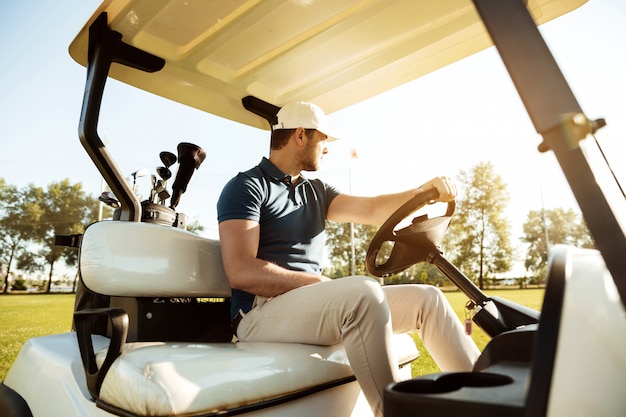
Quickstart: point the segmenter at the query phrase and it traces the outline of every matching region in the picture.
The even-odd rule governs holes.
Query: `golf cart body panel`
[[[599,251],[577,249],[569,247],[556,247],[553,252],[553,271],[563,275],[565,287],[560,316],[549,323],[545,332],[552,331],[558,332],[555,355],[545,361],[553,360],[551,384],[545,388],[548,405],[547,415],[618,415],[626,411],[626,399],[623,394],[626,384],[626,355],[623,350],[626,345],[626,317],[623,302]],[[533,377],[541,378],[546,375],[539,364],[535,364]],[[595,384],[601,385],[602,389],[591,389],[594,395],[590,395],[590,387]],[[607,359],[598,359],[599,354]],[[551,303],[549,298],[543,304]],[[594,360],[580,360],[586,357]]]
[[[416,415],[437,416],[454,416],[461,411],[464,416],[571,416],[621,415],[626,408],[626,399],[622,394],[626,384],[626,357],[622,350],[626,343],[626,324],[622,302],[599,251],[558,245],[553,250],[541,318],[536,333],[513,331],[494,338],[486,348],[478,362],[477,368],[489,354],[498,357],[490,359],[488,365],[473,373],[436,373],[391,385],[385,393],[385,417],[400,417]],[[519,355],[520,346],[514,343],[497,348],[500,338],[526,342],[518,336],[531,336],[530,368],[525,354]],[[495,345],[498,352],[489,352]],[[588,299],[594,299],[593,305],[589,305]],[[597,357],[599,351],[607,357]],[[580,360],[591,356],[595,360]]]
[[[108,373],[103,385],[100,399],[110,411],[97,407],[91,398],[86,384],[75,333],[67,333],[30,339],[24,346],[3,383],[20,394],[29,406],[33,416],[57,417],[62,409],[63,416],[114,416],[116,408],[127,413],[122,415],[217,415],[217,409],[225,416],[228,409],[244,412],[246,416],[314,416],[324,415],[353,416],[372,415],[355,380],[341,345],[325,347],[318,346],[263,343],[207,343],[203,344],[162,342],[140,342],[127,344],[123,355]],[[92,342],[100,364],[110,342],[109,338],[95,335]],[[402,346],[411,349],[407,335],[399,335]],[[410,365],[401,370],[410,377]]]
[[[475,372],[431,375],[387,387],[385,417],[415,415],[520,416],[621,415],[626,408],[624,356],[626,273],[625,201],[610,201],[606,184],[596,181],[602,168],[591,163],[588,156],[595,151],[583,140],[603,123],[586,119],[535,26],[581,6],[585,1],[528,0],[378,1],[199,1],[105,0],[69,46],[72,57],[87,68],[87,82],[79,129],[80,140],[120,203],[119,221],[92,225],[84,234],[81,249],[81,279],[95,297],[103,296],[107,308],[77,312],[77,322],[92,320],[87,314],[109,314],[109,324],[99,333],[81,325],[75,333],[31,339],[23,348],[0,389],[0,410],[10,416],[73,416],[147,415],[153,408],[151,393],[162,399],[167,391],[177,393],[155,409],[161,416],[178,412],[190,415],[242,414],[260,416],[371,415],[346,365],[342,347],[280,346],[211,341],[215,334],[200,335],[207,340],[189,341],[190,333],[168,333],[159,327],[182,308],[183,326],[195,332],[226,305],[201,305],[208,316],[201,320],[183,306],[168,306],[158,311],[155,299],[229,298],[217,243],[172,227],[141,223],[143,208],[96,132],[104,85],[109,76],[152,93],[240,123],[267,129],[280,106],[294,99],[314,101],[331,113],[421,76],[495,44],[543,141],[541,150],[555,152],[600,251],[558,248],[554,251],[540,321],[495,335]],[[253,401],[246,391],[284,386],[263,382],[239,383],[241,397],[229,398],[234,387],[220,384],[228,394],[214,394],[213,387],[242,365],[253,375],[269,372],[296,378],[306,394],[291,396],[292,383],[282,394],[263,392]],[[199,350],[207,356],[202,365],[214,364],[218,372],[210,374],[188,362]],[[149,377],[154,356],[163,358],[156,366],[165,385],[155,386]],[[270,361],[267,351],[293,362],[273,368],[263,368]],[[203,395],[192,399],[181,387],[191,386]],[[175,242],[176,253],[164,253],[163,242]],[[312,362],[311,370],[300,366],[300,362]],[[316,373],[309,386],[306,380],[311,372]],[[514,349],[517,342],[524,341],[523,349]],[[156,322],[155,332],[144,330]],[[592,334],[580,337],[581,328]]]

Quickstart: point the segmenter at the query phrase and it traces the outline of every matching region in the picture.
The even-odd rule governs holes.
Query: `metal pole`
[[[355,243],[354,228],[354,224],[352,221],[350,224],[350,231],[351,253],[351,276],[354,276],[356,274],[355,267]],[[352,194],[352,172],[353,160],[357,159],[357,154],[355,150],[351,148],[350,153],[351,153],[350,157],[351,157],[349,166],[348,170],[349,176],[349,194]]]
[[[354,224],[352,221],[350,224],[350,239],[351,247],[350,272],[351,276],[355,276],[355,241],[354,228]],[[349,171],[349,193],[352,194],[352,164],[350,164]]]

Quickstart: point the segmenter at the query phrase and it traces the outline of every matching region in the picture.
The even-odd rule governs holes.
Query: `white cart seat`
[[[355,380],[353,373],[342,345],[328,346],[318,346],[298,344],[242,342],[202,344],[163,342],[138,342],[125,345],[122,354],[109,369],[103,382],[99,400],[107,405],[141,416],[156,415],[198,415],[255,406],[288,397],[308,394]],[[399,364],[403,366],[404,377],[410,378],[410,366],[404,366],[420,356],[410,335],[394,335]],[[98,364],[102,363],[106,354],[106,348],[97,353]]]

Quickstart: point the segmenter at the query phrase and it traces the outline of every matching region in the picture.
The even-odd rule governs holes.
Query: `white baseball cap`
[[[326,115],[320,107],[310,102],[299,101],[286,104],[278,111],[277,116],[278,123],[272,126],[272,130],[287,129],[295,129],[299,127],[306,129],[315,129],[327,136],[326,142],[337,140],[338,138],[335,132],[330,127]]]

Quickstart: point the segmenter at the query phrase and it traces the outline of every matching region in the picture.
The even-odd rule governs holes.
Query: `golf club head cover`
[[[179,167],[172,188],[172,196],[170,202],[170,208],[174,209],[179,203],[181,195],[186,191],[188,184],[195,170],[198,169],[206,157],[205,151],[200,147],[194,144],[183,142],[177,145]]]

